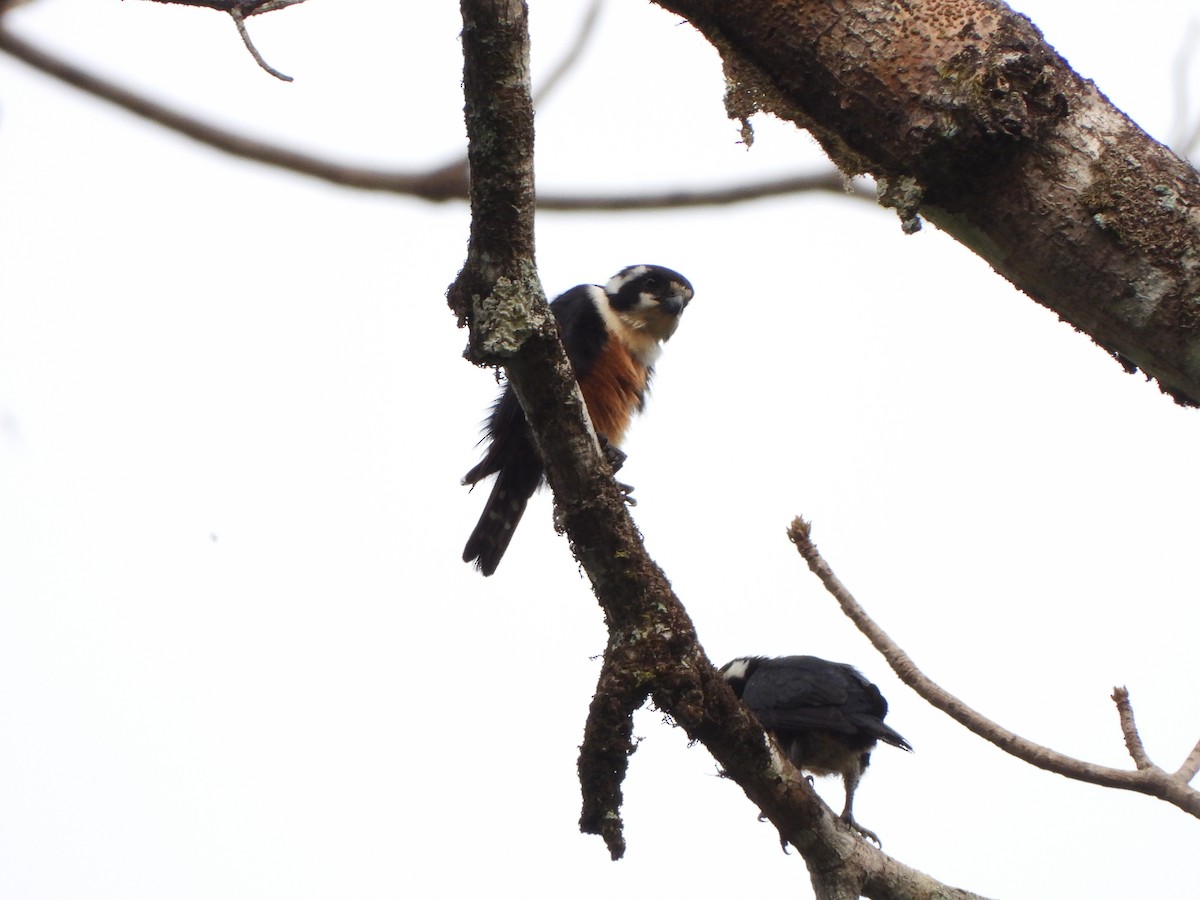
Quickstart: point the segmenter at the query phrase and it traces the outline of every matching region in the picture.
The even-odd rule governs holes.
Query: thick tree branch
[[[237,133],[202,118],[191,116],[96,74],[44,50],[8,30],[0,18],[0,50],[39,71],[138,116],[219,151],[238,157],[350,188],[399,194],[436,203],[468,199],[467,167],[463,158],[421,171],[389,171],[343,163]],[[599,195],[568,193],[542,193],[538,198],[538,208],[545,211],[581,212],[592,211],[635,211],[733,204],[774,196],[815,191],[838,193],[873,200],[875,193],[859,184],[848,186],[845,178],[833,171],[768,179],[742,185]]]
[[[721,53],[731,85],[727,105],[734,119],[764,108],[811,131],[845,173],[870,172],[884,188],[884,198],[912,228],[921,214],[965,244],[1025,293],[1089,335],[1130,370],[1141,369],[1181,404],[1200,405],[1200,179],[1189,165],[1147,136],[1108,102],[1095,85],[1075,74],[1028,20],[997,0],[865,0],[849,4],[841,0],[727,0],[655,0],[660,6],[686,17]]]
[[[1069,757],[1021,737],[983,716],[925,676],[911,659],[869,616],[833,572],[812,541],[810,524],[798,516],[788,529],[788,535],[809,567],[839,604],[843,611],[883,656],[902,681],[933,706],[941,710],[973,732],[1013,756],[1032,765],[1073,779],[1103,786],[1139,792],[1160,798],[1194,816],[1200,817],[1200,793],[1187,784],[1194,772],[1183,777],[1191,760],[1176,774],[1168,773],[1150,761],[1137,734],[1127,692],[1116,688],[1113,698],[1117,703],[1124,737],[1137,769],[1132,771],[1102,766]]]

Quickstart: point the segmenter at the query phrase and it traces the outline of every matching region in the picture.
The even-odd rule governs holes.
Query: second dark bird
[[[858,824],[853,818],[852,807],[855,790],[870,761],[870,753],[879,740],[905,750],[913,749],[901,735],[883,722],[889,706],[877,687],[852,666],[811,656],[791,656],[778,658],[744,657],[729,662],[719,670],[736,694],[753,713],[789,760],[798,768],[818,776],[839,774],[843,777],[846,799],[841,818],[855,831],[878,842],[876,835]]]
[[[604,286],[586,284],[573,287],[551,303],[562,341],[579,383],[594,428],[610,447],[618,448],[634,413],[642,410],[654,366],[664,342],[676,331],[681,314],[695,293],[689,281],[676,271],[655,265],[635,265],[624,268]],[[544,469],[525,415],[511,386],[506,386],[493,408],[484,436],[488,443],[483,459],[464,476],[462,483],[473,486],[494,473],[496,480],[479,521],[464,547],[463,561],[473,562],[485,576],[493,574],[503,556],[530,498],[543,481]]]

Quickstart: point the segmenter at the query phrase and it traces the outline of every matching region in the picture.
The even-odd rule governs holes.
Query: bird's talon
[[[606,460],[610,466],[614,474],[619,471],[627,458],[627,454],[614,444],[612,444],[604,434],[598,435],[601,448]]]
[[[617,481],[616,485],[623,495],[624,502],[628,505],[632,507],[637,505],[637,500],[632,495],[634,488],[632,485],[627,484]]]
[[[851,817],[842,816],[842,821],[848,826],[851,831],[856,833],[861,837],[874,843],[878,848],[882,849],[882,843],[876,833],[862,826]]]

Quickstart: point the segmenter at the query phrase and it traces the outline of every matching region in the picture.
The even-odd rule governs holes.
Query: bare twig
[[[246,16],[253,16],[254,12],[247,13],[242,11],[241,7],[247,4],[242,4],[229,10],[229,18],[233,19],[234,25],[238,26],[238,33],[241,37],[241,42],[246,44],[246,48],[262,70],[271,74],[283,82],[295,82],[293,76],[287,76],[268,64],[250,39],[250,31],[246,31]],[[262,9],[256,12],[264,12]]]
[[[423,171],[387,171],[344,163],[263,141],[220,127],[203,119],[186,114],[71,63],[36,46],[0,25],[0,50],[43,73],[152,122],[225,153],[350,188],[399,194],[433,202],[460,201],[467,199],[467,170],[461,159]],[[813,191],[848,193],[858,199],[873,199],[873,193],[859,185],[847,190],[840,175],[832,170],[825,173],[770,179],[751,184],[713,188],[682,189],[660,192],[593,196],[544,192],[536,199],[540,210],[572,212],[597,211],[631,211],[731,204],[787,194]]]
[[[1190,782],[1200,770],[1200,742],[1198,742],[1175,774],[1176,777],[1186,782]]]
[[[1137,728],[1128,690],[1124,687],[1114,687],[1112,698],[1117,706],[1122,733],[1129,753],[1138,769],[1150,769],[1153,765],[1146,751]]]
[[[832,170],[825,172],[781,177],[748,184],[714,188],[686,189],[601,196],[541,194],[538,200],[538,209],[554,211],[646,211],[728,205],[776,196],[819,191],[874,202],[875,194],[866,180],[847,181],[840,173]]]
[[[274,77],[286,82],[293,82],[293,78],[278,71],[268,64],[257,49],[247,31],[244,20],[249,17],[275,11],[304,2],[306,0],[151,0],[159,3],[206,8],[224,12],[230,15],[245,46],[259,66]]]
[[[533,94],[533,102],[536,107],[542,106],[570,72],[582,60],[585,50],[595,33],[595,28],[604,0],[593,0],[582,18],[571,43],[548,74],[542,80]]]
[[[1158,797],[1194,816],[1200,817],[1200,793],[1189,786],[1186,778],[1168,773],[1145,758],[1146,766],[1131,771],[1097,765],[1067,756],[1023,738],[988,719],[942,688],[922,673],[911,659],[867,614],[833,572],[812,542],[810,524],[797,516],[788,529],[788,535],[804,559],[845,613],[880,652],[902,681],[933,706],[945,712],[965,727],[1017,758],[1040,768],[1074,779],[1103,786],[1139,792]],[[1138,759],[1133,746],[1129,751]],[[1132,727],[1132,710],[1128,719]],[[1122,713],[1123,729],[1126,716]],[[1200,754],[1199,746],[1194,754]]]

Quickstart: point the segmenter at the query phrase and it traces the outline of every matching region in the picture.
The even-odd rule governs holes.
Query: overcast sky
[[[6,900],[458,897],[502,891],[537,897],[812,895],[806,870],[705,752],[646,709],[626,789],[627,859],[612,864],[599,838],[579,836],[575,757],[606,637],[600,613],[540,495],[497,573],[486,581],[458,559],[486,495],[461,488],[496,381],[460,358],[465,340],[443,298],[465,255],[467,210],[345,190],[223,156],[119,112],[0,55],[0,897]],[[932,227],[906,237],[893,214],[845,197],[809,195],[684,213],[540,216],[540,273],[550,295],[643,261],[674,267],[692,280],[697,294],[661,361],[646,416],[632,428],[622,478],[636,486],[635,518],[718,664],[740,654],[810,653],[856,664],[881,686],[913,754],[880,747],[856,798],[856,815],[896,857],[950,883],[998,898],[1195,897],[1199,822],[1160,801],[1071,782],[1020,764],[952,723],[903,688],[805,568],[783,533],[794,514],[813,518],[815,539],[845,584],[925,671],[976,708],[1026,737],[1096,763],[1129,766],[1109,693],[1127,684],[1150,755],[1173,770],[1200,737],[1200,687],[1195,679],[1198,413],[1180,409]],[[249,23],[262,53],[296,82],[283,85],[253,65],[229,20],[209,11],[113,0],[37,0],[10,16],[13,30],[94,69],[231,128],[349,161],[420,170],[463,152],[457,4],[317,0]],[[717,55],[687,24],[641,0],[609,0],[586,58],[538,113],[539,185],[557,190],[720,185],[827,166],[811,138],[760,115],[751,151],[724,115]],[[1179,126],[1175,65],[1193,3],[1018,3],[1070,62],[1157,139]],[[535,76],[550,70],[583,12],[582,0],[533,0]],[[840,809],[840,783],[817,786]],[[1199,67],[1185,78],[1200,108]]]

